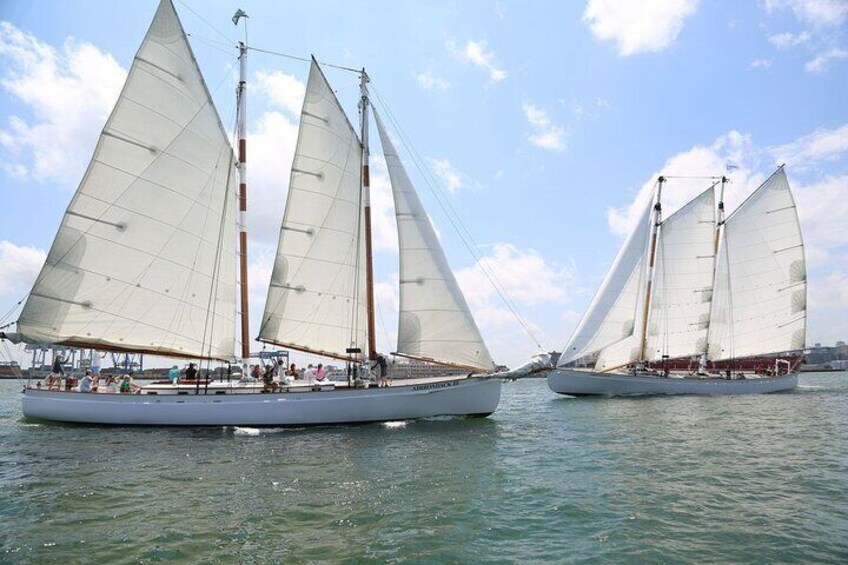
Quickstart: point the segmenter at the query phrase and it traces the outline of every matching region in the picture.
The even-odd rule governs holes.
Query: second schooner
[[[558,367],[547,376],[549,387],[556,393],[571,395],[730,394],[770,393],[797,387],[797,371],[806,337],[806,273],[803,242],[795,203],[782,165],[725,220],[724,216],[723,191],[726,178],[721,178],[721,193],[716,207],[715,184],[666,219],[662,219],[661,197],[665,177],[659,177],[656,189],[559,359]]]

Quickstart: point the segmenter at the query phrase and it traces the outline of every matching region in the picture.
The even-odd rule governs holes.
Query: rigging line
[[[492,285],[496,292],[526,333],[539,348],[543,349],[540,341],[527,323],[520,314],[516,305],[494,272],[482,262],[483,257],[476,250],[476,242],[444,195],[439,195],[435,187],[440,186],[422,159],[407,141],[406,136],[388,105],[379,93],[377,89],[371,86],[390,120],[398,132],[400,139],[412,158],[413,162],[439,205],[459,236],[466,248],[477,262],[480,269]]]
[[[201,15],[183,0],[178,0],[178,2],[191,12],[203,22],[217,33],[223,37],[228,43],[232,44],[233,42],[231,38]]]
[[[527,331],[529,328],[519,313],[517,305],[507,292],[503,284],[492,269],[481,262],[483,257],[476,251],[478,245],[473,236],[461,220],[460,216],[451,205],[447,196],[443,194],[439,195],[433,188],[434,184],[438,190],[441,185],[426,165],[422,168],[423,160],[415,151],[411,144],[405,139],[405,135],[400,129],[399,124],[383,99],[377,94],[402,138],[401,139],[414,161],[417,159],[416,166],[419,170],[445,213],[453,223],[450,214],[456,219],[454,226],[461,238],[468,239],[462,242],[468,247],[471,241],[469,251],[476,260],[480,262],[479,266],[503,301]],[[537,346],[541,346],[531,330],[528,334]],[[429,179],[426,178],[429,173]]]
[[[379,301],[375,301],[379,317],[380,317],[380,322],[386,339],[386,343],[391,351],[391,342],[390,337],[387,331]]]
[[[461,220],[458,213],[454,210],[446,196],[437,192],[439,184],[422,159],[405,139],[397,121],[381,97],[381,103],[385,106],[390,118],[400,134],[402,142],[411,156],[415,165],[421,174],[433,195],[469,252],[478,262],[478,266],[509,310],[523,328],[525,332],[538,347],[543,349],[535,334],[520,314],[516,304],[508,294],[505,288],[493,270],[484,263],[482,255],[475,250],[478,245]]]
[[[187,37],[190,37],[195,40],[205,44],[209,47],[223,53],[227,55],[232,55],[232,51],[224,49],[224,48],[220,46],[224,44],[222,42],[214,41],[204,38],[200,36],[193,35],[186,33]],[[232,48],[232,46],[228,46]]]
[[[306,62],[310,62],[313,59],[265,49],[252,46],[248,46],[248,50],[256,51],[262,53],[278,56],[285,58]],[[350,67],[328,63],[321,61],[317,61],[321,65],[358,74],[362,74],[362,69],[357,69]]]
[[[29,295],[31,293],[27,292],[20,300],[16,302],[8,312],[0,319],[0,323],[5,322],[17,309]],[[10,326],[15,323],[14,321],[0,327],[0,329],[4,329]]]
[[[699,179],[714,180],[719,181],[723,178],[720,176],[675,176],[661,175],[667,179]]]

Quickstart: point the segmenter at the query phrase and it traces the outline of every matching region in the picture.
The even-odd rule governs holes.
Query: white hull
[[[588,371],[557,369],[547,376],[548,387],[554,392],[572,396],[593,395],[616,396],[625,395],[662,395],[679,394],[712,395],[761,394],[790,390],[797,386],[797,374],[763,378],[749,378],[742,380],[729,380],[718,378],[669,378],[657,376],[611,373],[601,374]]]
[[[471,377],[467,378],[429,379],[425,382],[367,389],[337,388],[333,390],[266,393],[225,392],[190,394],[107,394],[25,389],[23,397],[23,412],[25,417],[34,419],[91,424],[168,426],[293,426],[359,423],[412,419],[446,415],[467,416],[489,416],[499,404],[502,383],[500,379]]]

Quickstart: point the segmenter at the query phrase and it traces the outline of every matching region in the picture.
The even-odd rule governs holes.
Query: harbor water
[[[19,382],[0,382],[0,563],[141,563],[164,562],[230,563],[315,562],[441,563],[724,562],[848,562],[848,373],[802,374],[797,391],[765,396],[574,399],[553,395],[543,379],[505,383],[500,410],[486,419],[441,419],[356,426],[300,429],[177,429],[88,427],[27,422],[21,418]]]

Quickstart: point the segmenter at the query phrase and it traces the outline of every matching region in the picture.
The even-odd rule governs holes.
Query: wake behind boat
[[[372,387],[372,367],[381,357],[376,350],[371,242],[368,129],[370,102],[365,71],[359,72],[361,129],[358,137],[314,57],[304,99],[279,244],[259,337],[261,341],[347,362],[350,376],[346,383],[294,383],[270,387],[245,384],[152,385],[131,394],[104,394],[37,386],[24,389],[23,412],[28,418],[96,424],[289,426],[383,421],[447,415],[488,416],[498,407],[502,378],[491,375],[496,368],[453,275],[429,219],[380,120],[375,114],[392,185],[399,236],[400,262],[400,319],[397,355],[455,368],[456,376],[432,377]],[[162,0],[130,69],[124,88],[101,134],[91,162],[65,214],[51,249],[12,333],[0,335],[15,342],[240,363],[250,359],[248,321],[246,155],[245,125],[247,45],[239,44],[240,75],[237,104],[238,154],[236,158],[171,0]],[[241,329],[241,357],[236,357],[236,322]],[[239,10],[233,22],[247,16]]]
[[[716,218],[715,184],[663,221],[661,199],[664,177],[660,177],[653,195],[560,358],[557,367],[547,377],[550,390],[564,395],[752,394],[778,392],[795,388],[805,340],[806,320],[806,274],[803,243],[795,203],[782,165],[725,221],[723,195],[726,178],[722,177]],[[696,365],[684,373],[672,370],[686,365],[688,359]],[[754,364],[765,357],[769,364]]]

